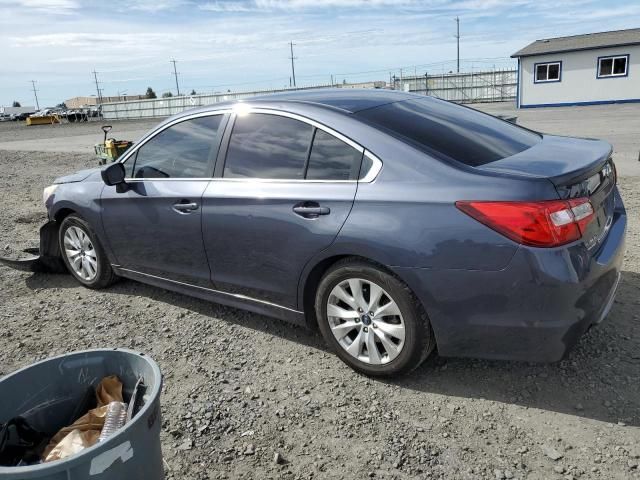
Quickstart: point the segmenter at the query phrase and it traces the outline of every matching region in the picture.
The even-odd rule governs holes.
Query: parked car
[[[322,90],[281,94],[200,108],[176,115],[161,123],[127,151],[120,162],[60,178],[43,193],[50,222],[42,229],[42,256],[60,256],[73,276],[88,288],[105,288],[120,276],[304,325],[317,325],[329,346],[350,366],[369,375],[395,375],[417,367],[436,347],[440,355],[557,362],[586,330],[604,319],[611,308],[621,272],[627,216],[617,188],[611,146],[604,141],[543,135],[469,108],[432,98],[394,91]]]
[[[27,119],[30,115],[30,113],[18,113],[16,114],[12,114],[11,116],[11,120],[14,121],[23,121]]]

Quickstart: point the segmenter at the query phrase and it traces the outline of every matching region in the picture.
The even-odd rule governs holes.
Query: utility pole
[[[96,87],[97,91],[97,101],[98,103],[102,103],[102,99],[101,90],[99,87],[99,83],[97,77],[97,73],[95,70],[91,73],[93,73]]]
[[[295,68],[294,65],[294,60],[298,57],[294,57],[293,50],[294,43],[290,42],[290,48],[291,56],[289,57],[291,61],[292,77],[293,83],[293,87],[296,87]]]
[[[35,97],[36,104],[37,110],[40,110],[39,105],[37,94],[37,91],[35,85],[35,81],[33,80],[31,80],[33,92]]]
[[[456,35],[457,43],[457,73],[461,72],[460,71],[460,34],[459,23],[459,19],[458,15],[455,19],[457,26],[457,31]]]
[[[173,59],[169,62],[174,64],[173,65],[175,79],[177,92],[177,96],[180,96],[180,93],[178,81],[178,74],[176,68],[176,61],[177,60]]]

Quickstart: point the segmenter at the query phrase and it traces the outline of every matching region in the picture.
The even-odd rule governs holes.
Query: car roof
[[[261,102],[265,101],[274,102],[287,102],[306,103],[335,108],[350,113],[355,113],[359,111],[395,102],[411,99],[415,96],[404,92],[382,89],[363,89],[341,88],[333,88],[329,89],[311,89],[292,91],[259,96],[248,99],[251,102]]]
[[[429,98],[423,95],[419,95],[397,91],[382,89],[322,88],[324,89],[309,89],[255,96],[202,106],[186,110],[169,118],[169,120],[201,112],[211,112],[222,109],[226,109],[239,103],[245,103],[267,108],[271,107],[282,108],[287,104],[298,107],[306,105],[323,108],[345,114],[350,114],[387,104],[417,98]]]

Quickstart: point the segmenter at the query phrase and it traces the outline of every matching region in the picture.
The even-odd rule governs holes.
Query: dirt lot
[[[431,358],[411,375],[392,381],[374,381],[354,373],[325,349],[319,334],[268,318],[200,301],[126,280],[102,292],[80,288],[70,276],[20,273],[0,266],[0,376],[48,356],[76,349],[121,346],[146,352],[158,361],[165,376],[162,440],[168,479],[305,478],[606,479],[640,479],[640,176],[624,176],[619,180],[630,218],[622,285],[608,320],[589,332],[565,361],[551,365]],[[56,176],[96,163],[87,153],[0,151],[0,250],[9,253],[37,243],[37,227],[44,220],[41,191]],[[52,130],[39,130],[43,136],[0,124],[0,143],[14,139],[39,141]],[[58,136],[91,134],[81,126],[58,129]],[[133,124],[126,128],[141,130],[146,125]],[[274,461],[276,451],[284,461],[279,464]]]

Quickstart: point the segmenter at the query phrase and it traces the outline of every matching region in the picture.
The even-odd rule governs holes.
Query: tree
[[[173,96],[171,92],[166,92],[162,94],[162,98],[169,98]]]
[[[157,98],[156,94],[151,87],[148,87],[145,95],[147,99],[153,99]]]
[[[21,106],[20,102],[16,101],[13,101],[13,105],[11,106],[16,107],[21,107]]]
[[[196,91],[193,89],[192,90],[190,94],[191,95],[197,95]]]
[[[58,109],[66,110],[68,109],[65,103],[63,102],[56,105],[57,110]]]

